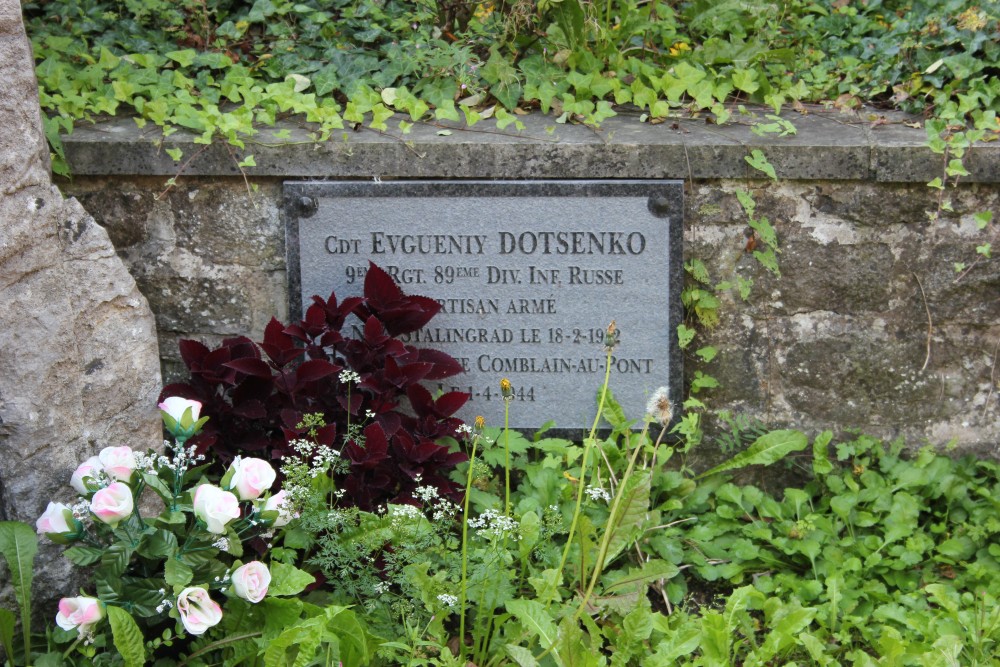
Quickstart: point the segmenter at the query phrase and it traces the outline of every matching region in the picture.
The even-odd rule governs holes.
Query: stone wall
[[[790,425],[810,431],[859,429],[879,436],[905,436],[912,446],[956,440],[960,449],[997,457],[1000,450],[1000,261],[983,262],[958,281],[952,264],[975,260],[974,246],[984,240],[970,216],[980,210],[999,212],[1000,150],[990,145],[975,149],[967,162],[974,174],[950,195],[956,214],[932,223],[925,212],[937,206],[936,193],[923,185],[940,171],[941,159],[921,147],[924,131],[907,128],[896,117],[878,125],[854,116],[815,114],[794,118],[800,133],[789,138],[760,138],[741,125],[719,128],[695,120],[649,127],[625,116],[610,120],[600,131],[563,125],[548,133],[552,120],[532,115],[523,133],[457,132],[441,138],[434,127],[418,128],[407,138],[371,132],[348,133],[324,145],[298,144],[307,131],[293,126],[291,138],[251,146],[257,166],[246,175],[257,191],[251,195],[232,158],[224,148],[206,150],[187,167],[177,186],[164,191],[175,164],[126,121],[77,131],[66,144],[76,177],[64,186],[104,225],[156,315],[166,379],[181,375],[176,342],[186,336],[210,342],[234,335],[259,336],[270,317],[287,318],[284,229],[280,214],[282,181],[306,178],[362,179],[449,178],[683,178],[686,182],[685,257],[703,259],[716,282],[741,274],[756,281],[747,303],[729,294],[718,326],[700,339],[719,348],[721,354],[709,364],[689,355],[684,369],[689,380],[699,369],[718,378],[722,386],[704,398],[712,406],[758,418],[769,426]],[[746,252],[745,219],[734,192],[748,187],[779,233],[781,278],[771,276]],[[743,158],[754,148],[761,148],[778,170],[779,182],[753,178]],[[201,148],[179,132],[165,141],[191,155]]]

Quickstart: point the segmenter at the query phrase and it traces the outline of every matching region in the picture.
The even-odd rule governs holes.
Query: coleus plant
[[[416,486],[436,486],[443,495],[454,496],[460,491],[448,478],[448,472],[467,457],[436,441],[453,435],[462,422],[453,415],[469,399],[466,393],[448,392],[435,399],[420,382],[441,380],[462,372],[462,366],[447,353],[405,344],[397,337],[423,328],[442,307],[436,300],[404,293],[385,271],[371,263],[364,282],[364,296],[338,300],[334,292],[327,300],[315,295],[302,320],[287,326],[272,317],[259,344],[246,337],[228,338],[214,351],[194,340],[181,340],[180,353],[191,375],[189,381],[165,386],[162,396],[180,396],[202,402],[214,418],[191,444],[211,453],[224,466],[239,454],[281,459],[292,452],[291,442],[304,436],[339,451],[346,464],[335,474],[337,486],[345,491],[344,503],[370,511],[389,502],[410,502]],[[352,315],[360,320],[360,326],[345,328]]]

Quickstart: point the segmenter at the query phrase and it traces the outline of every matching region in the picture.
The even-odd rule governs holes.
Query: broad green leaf
[[[667,633],[665,639],[659,643],[654,654],[644,660],[644,667],[673,667],[677,664],[677,659],[691,653],[699,646],[702,636],[702,629],[693,623],[689,623],[674,631]]]
[[[13,656],[14,652],[13,637],[17,619],[16,615],[8,609],[0,608],[0,647],[2,647],[6,656]]]
[[[832,438],[832,431],[824,431],[815,438],[813,444],[813,471],[815,475],[820,476],[829,474],[833,469],[832,463],[829,459],[828,452],[828,446]]]
[[[31,590],[34,560],[38,547],[37,535],[29,526],[21,522],[3,521],[0,525],[0,553],[6,561],[10,574],[10,581],[14,589],[14,596],[20,611],[25,652],[30,655],[31,641],[30,629],[31,609]]]
[[[620,502],[613,517],[609,517],[608,525],[604,529],[612,531],[603,565],[607,566],[637,538],[646,524],[646,519],[650,501],[651,476],[648,471],[636,472],[619,487]]]
[[[668,580],[676,576],[679,572],[678,566],[660,559],[653,559],[646,562],[638,569],[632,569],[626,574],[615,577],[603,590],[604,595],[623,587],[634,586],[640,584],[646,584],[653,581]],[[608,575],[610,579],[613,575]]]
[[[794,430],[778,430],[766,434],[757,439],[749,448],[727,461],[701,474],[697,478],[705,477],[716,473],[752,465],[769,465],[782,459],[790,453],[803,450],[808,446],[808,440],[804,433]]]
[[[108,605],[106,608],[109,622],[111,627],[115,646],[125,662],[126,667],[142,667],[145,663],[145,652],[144,639],[142,633],[131,615],[120,607]]]
[[[511,644],[506,644],[505,647],[509,656],[521,667],[537,667],[538,663],[534,657],[533,653],[529,649]]]
[[[738,89],[751,94],[758,90],[761,86],[758,82],[758,73],[756,70],[736,69],[733,72],[733,85]]]
[[[280,563],[271,563],[270,570],[272,578],[268,593],[272,596],[286,596],[298,594],[316,580],[313,576],[293,566]]]
[[[538,637],[540,645],[545,649],[553,649],[553,653],[558,657],[557,652],[554,648],[558,639],[558,633],[557,628],[544,605],[534,600],[520,599],[506,601],[506,609],[516,617],[521,624],[534,635]]]

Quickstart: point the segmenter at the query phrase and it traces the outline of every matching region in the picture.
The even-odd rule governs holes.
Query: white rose
[[[193,635],[201,635],[209,628],[216,625],[221,621],[222,615],[221,607],[209,597],[208,590],[198,587],[189,587],[182,590],[177,598],[176,607],[186,631]]]
[[[36,521],[36,530],[38,534],[60,534],[73,532],[76,530],[74,526],[71,526],[67,514],[72,518],[72,512],[71,508],[64,504],[60,503],[49,502],[45,511]]]
[[[229,470],[232,474],[228,485],[228,489],[234,489],[241,500],[255,500],[263,493],[270,489],[276,478],[276,474],[272,466],[262,459],[252,458],[242,458],[238,456],[233,461]]]
[[[98,456],[92,456],[83,463],[79,465],[72,475],[70,482],[71,486],[82,495],[89,495],[92,491],[87,487],[85,482],[86,478],[96,479],[104,468]]]
[[[98,459],[104,471],[113,479],[126,482],[129,480],[136,467],[136,463],[132,449],[126,446],[119,447],[109,447],[102,449],[98,456]]]
[[[240,567],[231,574],[232,585],[237,596],[252,603],[258,603],[265,597],[271,580],[271,576],[266,565],[258,561],[253,561]]]
[[[180,423],[185,412],[189,407],[191,410],[191,417],[194,422],[198,421],[202,405],[200,402],[179,397],[168,397],[157,406],[163,411],[173,418],[176,422]]]
[[[91,500],[90,507],[91,511],[101,522],[114,526],[132,514],[134,507],[134,502],[131,489],[125,484],[121,482],[114,482],[107,487],[97,491]]]
[[[285,490],[281,490],[276,494],[267,499],[263,508],[264,511],[278,511],[278,516],[272,525],[277,528],[287,525],[292,519],[297,517],[297,515],[293,515],[289,506],[289,501]]]
[[[59,627],[65,630],[77,629],[80,637],[90,633],[95,625],[104,617],[104,610],[99,600],[88,597],[74,597],[72,598],[62,598],[58,605],[58,612],[56,616],[56,622]]]
[[[207,484],[197,486],[193,499],[193,508],[195,515],[205,523],[209,532],[216,534],[224,534],[226,524],[240,516],[239,501],[235,495],[218,487]]]

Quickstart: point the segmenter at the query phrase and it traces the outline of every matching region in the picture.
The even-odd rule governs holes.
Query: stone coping
[[[150,124],[141,130],[131,118],[118,118],[79,127],[63,141],[72,173],[79,175],[172,176],[192,156],[182,173],[188,176],[239,176],[238,160],[251,153],[257,166],[246,168],[247,177],[403,179],[410,178],[493,179],[642,178],[690,179],[766,178],[748,166],[744,158],[754,149],[762,150],[783,180],[853,180],[883,182],[926,182],[943,173],[943,159],[925,147],[925,129],[904,124],[920,120],[895,112],[840,112],[816,108],[805,114],[789,111],[782,114],[797,127],[797,134],[784,137],[753,134],[750,117],[734,113],[732,121],[722,126],[706,123],[705,119],[671,119],[656,125],[639,122],[637,113],[621,114],[605,121],[600,128],[556,123],[554,117],[535,113],[520,117],[526,129],[497,130],[491,119],[469,128],[456,123],[417,123],[406,136],[396,128],[401,115],[388,121],[388,133],[365,128],[335,131],[330,140],[320,144],[310,140],[311,124],[286,120],[248,140],[244,151],[219,143],[207,146],[194,143],[192,133],[178,131],[157,144],[161,131]],[[1000,142],[976,145],[964,161],[971,175],[964,182],[1000,183]],[[184,155],[176,164],[163,149],[180,148]],[[756,110],[756,122],[766,123],[768,110]],[[275,137],[280,130],[289,130],[286,138]]]

